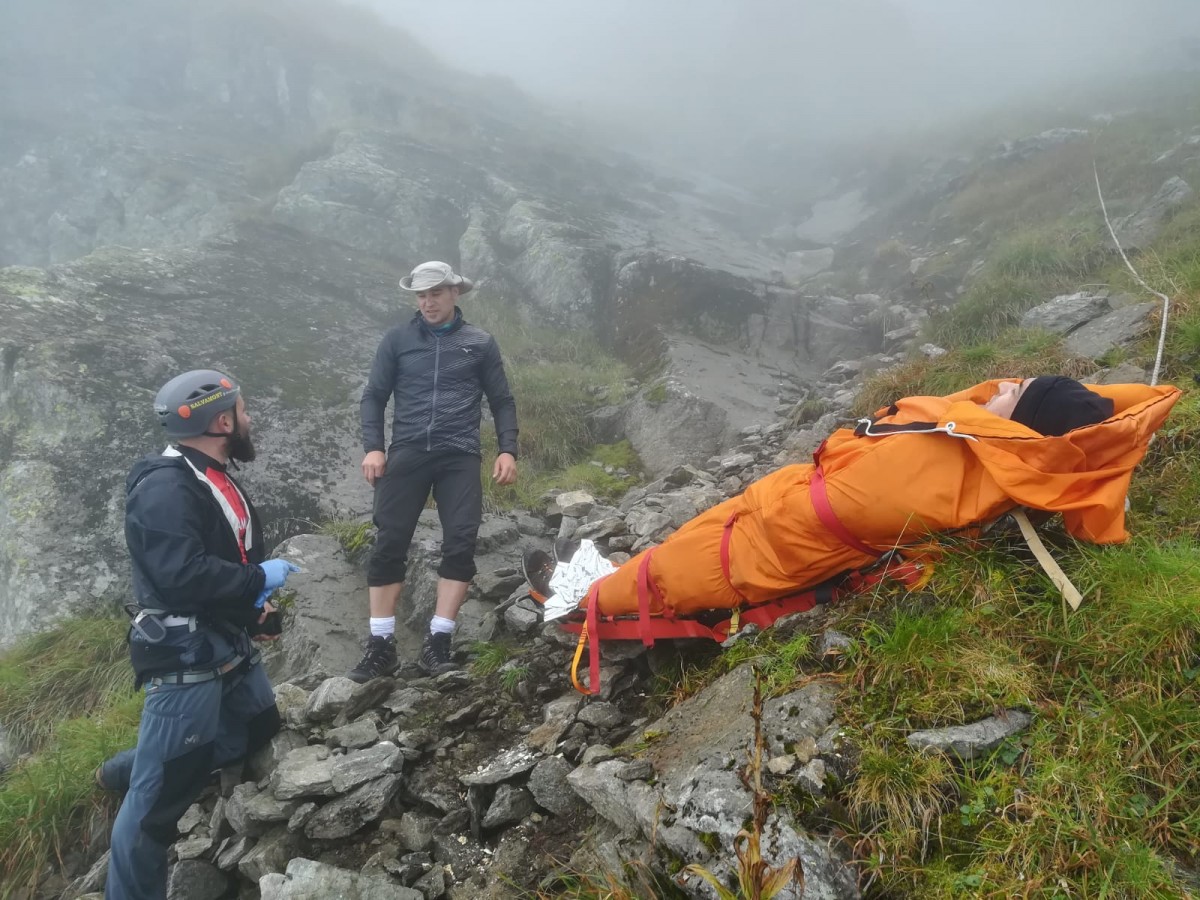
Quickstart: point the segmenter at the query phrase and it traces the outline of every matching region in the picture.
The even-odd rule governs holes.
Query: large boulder
[[[1076,355],[1093,359],[1099,358],[1111,350],[1127,345],[1137,339],[1149,328],[1151,317],[1161,306],[1155,301],[1120,307],[1086,323],[1069,334],[1065,342],[1066,349]]]
[[[1167,180],[1151,200],[1143,207],[1132,214],[1115,222],[1113,226],[1124,249],[1129,250],[1143,249],[1149,245],[1172,215],[1191,197],[1194,192],[1190,185],[1180,177],[1176,176]]]
[[[623,831],[656,840],[684,861],[698,861],[723,875],[728,873],[727,859],[733,858],[734,840],[754,808],[751,795],[737,775],[754,741],[753,701],[754,677],[751,665],[739,666],[644,729],[656,738],[645,752],[654,779],[652,785],[629,770],[639,764],[613,759],[579,767],[567,777],[568,783],[596,812]],[[840,851],[829,841],[801,833],[778,817],[767,822],[764,856],[770,864],[777,865],[798,856],[803,862],[806,879],[804,898],[858,898],[854,877]],[[767,757],[777,757],[807,746],[814,752],[818,741],[833,724],[835,691],[832,686],[816,683],[765,703],[761,724]],[[776,896],[800,900],[791,888]],[[714,855],[710,847],[715,839],[722,849]],[[662,810],[669,810],[669,825],[663,822]],[[707,896],[697,884],[697,896]]]
[[[356,417],[349,413],[376,344],[395,310],[394,272],[366,262],[348,268],[340,251],[278,227],[255,224],[239,227],[192,250],[161,251],[105,250],[47,272],[0,270],[0,354],[4,362],[0,388],[0,641],[100,598],[127,597],[128,566],[122,533],[125,473],[140,455],[161,450],[164,442],[150,407],[155,392],[172,374],[201,365],[226,368],[243,383],[261,460],[238,473],[274,535],[297,519],[319,520],[347,506],[369,509],[369,489],[355,470],[361,452]],[[320,434],[320,441],[296,440],[300,434]],[[359,297],[357,304],[342,303],[347,293]]]
[[[467,224],[469,199],[485,189],[480,174],[449,155],[430,147],[398,141],[378,143],[358,134],[340,134],[330,156],[303,165],[295,180],[281,191],[271,213],[273,220],[405,265],[417,259],[440,258],[458,264],[453,252]]]
[[[331,898],[353,898],[357,900],[426,900],[420,891],[399,885],[384,872],[354,872],[300,857],[289,860],[284,874],[266,874],[259,881],[261,900],[327,900]]]

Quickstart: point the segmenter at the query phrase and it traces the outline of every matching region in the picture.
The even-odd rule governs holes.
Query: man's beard
[[[228,435],[227,451],[230,459],[239,462],[252,462],[256,456],[256,449],[249,433],[239,429]]]

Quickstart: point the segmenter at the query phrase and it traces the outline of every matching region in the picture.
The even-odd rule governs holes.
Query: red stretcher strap
[[[851,572],[837,585],[826,584],[791,596],[745,609],[740,612],[741,623],[753,623],[761,628],[771,627],[782,616],[811,609],[818,603],[835,603],[842,595],[852,594],[874,586],[885,580],[895,580],[910,587],[928,576],[928,569],[917,563],[893,561],[869,573]],[[601,618],[598,612],[598,581],[589,592],[586,619],[560,622],[563,631],[580,635],[571,671],[572,682],[580,693],[595,695],[600,691],[600,641],[605,640],[643,640],[647,630],[647,622],[641,617]],[[655,639],[688,638],[706,638],[722,643],[728,637],[732,616],[710,627],[694,619],[655,617],[648,620],[650,634]],[[578,680],[577,671],[585,644],[589,651],[589,683],[586,689]]]
[[[589,633],[586,637],[590,640],[589,651],[589,680],[588,689],[590,694],[598,694],[600,689],[600,637],[598,624],[599,616],[598,610],[599,604],[599,581],[592,586],[588,596],[587,623]]]
[[[848,546],[866,555],[877,557],[883,556],[885,552],[873,548],[858,540],[838,519],[829,502],[824,476],[821,468],[818,464],[814,469],[810,482],[810,495],[816,514],[827,530]]]
[[[725,639],[718,636],[716,629],[705,625],[695,620],[687,619],[676,619],[672,620],[655,618],[652,625],[656,639],[687,638],[706,638],[719,641]],[[600,620],[596,625],[601,640],[641,640],[641,627],[639,622],[632,618]],[[563,623],[560,628],[570,633],[583,633],[586,622],[573,621]],[[588,627],[588,640],[593,640],[590,627]]]

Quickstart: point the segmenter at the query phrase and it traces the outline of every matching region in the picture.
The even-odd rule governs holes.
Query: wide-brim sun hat
[[[427,291],[442,286],[457,287],[461,295],[469,292],[474,286],[471,280],[455,273],[450,265],[439,261],[429,261],[416,266],[409,275],[402,277],[399,281],[400,288],[406,291],[413,292]]]

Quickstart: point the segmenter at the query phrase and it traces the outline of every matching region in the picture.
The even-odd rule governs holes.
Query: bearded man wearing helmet
[[[272,688],[252,641],[278,637],[278,614],[267,600],[297,567],[282,559],[265,560],[261,523],[250,500],[226,469],[231,461],[249,462],[255,458],[249,414],[236,381],[215,370],[195,370],[174,377],[157,393],[153,409],[170,443],[165,450],[136,462],[127,479],[125,532],[131,560],[135,601],[129,644],[136,681],[146,694],[136,748],[118,754],[96,770],[100,786],[126,793],[113,827],[105,896],[127,900],[167,897],[167,849],[174,840],[177,821],[217,769],[250,755],[277,732],[281,724]]]

